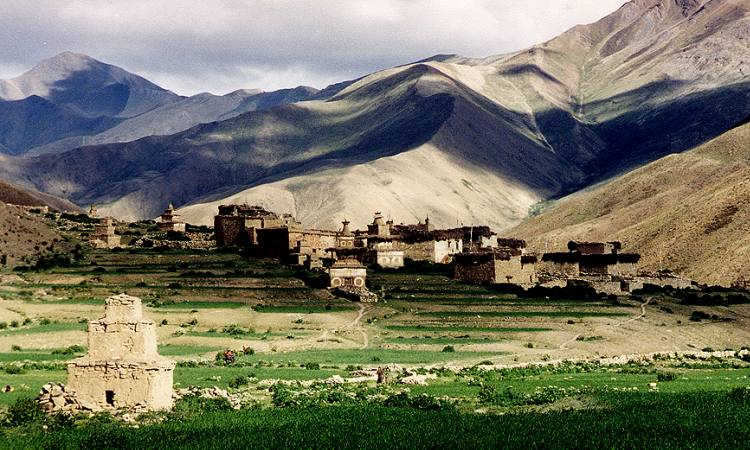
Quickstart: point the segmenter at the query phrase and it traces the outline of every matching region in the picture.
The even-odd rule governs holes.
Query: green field
[[[393,331],[416,332],[469,332],[516,333],[521,333],[540,332],[551,331],[551,328],[523,327],[499,327],[471,326],[446,326],[418,325],[388,325],[383,328]]]
[[[54,432],[44,431],[42,419],[31,420],[23,429],[11,428],[4,431],[5,437],[0,443],[2,448],[173,448],[177,449],[234,448],[405,448],[562,448],[745,448],[750,438],[750,401],[725,394],[701,393],[697,394],[634,394],[626,396],[602,396],[593,400],[597,407],[585,410],[569,409],[521,412],[507,415],[464,413],[454,411],[368,405],[273,409],[251,409],[243,411],[207,411],[200,408],[182,408],[160,423],[141,425],[135,428],[100,419],[92,419],[77,426],[64,422],[52,423]]]
[[[630,314],[621,312],[599,311],[574,311],[476,311],[422,312],[418,313],[419,315],[449,319],[453,318],[490,317],[563,317],[568,318],[603,317],[616,317],[629,316]]]

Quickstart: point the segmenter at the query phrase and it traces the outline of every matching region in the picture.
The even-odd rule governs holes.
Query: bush
[[[19,366],[13,366],[9,365],[4,368],[4,370],[7,374],[11,375],[15,375],[22,374],[26,373],[26,370]]]
[[[7,329],[8,325],[8,323],[4,321],[3,321],[1,322],[0,323],[0,329]]]
[[[693,311],[690,316],[689,320],[695,322],[700,322],[703,320],[708,320],[712,317],[706,313],[702,311]]]
[[[11,350],[14,351],[18,351],[18,352],[22,351],[22,348],[18,345],[12,345]]]
[[[63,349],[57,349],[52,352],[52,354],[56,354],[71,355],[76,353],[80,353],[85,352],[86,348],[80,345],[73,345]]]
[[[24,397],[19,399],[8,408],[5,420],[6,425],[15,426],[27,425],[36,422],[41,422],[45,416],[43,411],[39,407],[34,397]]]
[[[186,418],[199,416],[207,413],[232,411],[233,408],[227,399],[222,397],[212,398],[206,398],[190,395],[182,398],[175,403],[172,411],[170,414],[175,421],[180,421]]]
[[[313,362],[309,362],[303,365],[303,367],[307,370],[320,370],[320,364],[318,363]]]
[[[442,352],[455,352],[455,348],[451,345],[446,345],[442,350]]]
[[[672,381],[676,379],[677,379],[677,374],[673,372],[659,372],[657,375],[657,381],[659,382],[663,382]]]
[[[11,320],[10,326],[13,328],[17,328],[19,326],[19,322],[17,320],[13,320],[12,322]]]
[[[750,388],[746,387],[736,387],[731,390],[728,395],[730,399],[741,401],[750,401]]]

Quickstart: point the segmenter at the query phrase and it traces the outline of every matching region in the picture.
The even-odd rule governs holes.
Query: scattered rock
[[[50,413],[62,411],[72,413],[77,413],[86,410],[76,398],[74,391],[66,389],[65,385],[61,383],[53,383],[46,383],[41,389],[37,399],[37,403],[43,411]]]

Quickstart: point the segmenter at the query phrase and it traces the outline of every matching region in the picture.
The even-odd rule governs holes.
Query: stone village
[[[466,226],[449,229],[436,229],[427,218],[416,224],[397,224],[377,212],[365,230],[352,230],[349,221],[344,221],[338,230],[307,229],[291,214],[276,214],[260,206],[242,205],[221,205],[215,218],[213,232],[196,232],[186,225],[171,203],[156,223],[158,233],[149,237],[149,245],[196,249],[224,248],[241,250],[252,256],[277,259],[292,266],[328,273],[330,288],[359,301],[377,301],[377,296],[367,290],[367,269],[371,266],[394,270],[402,269],[408,261],[452,265],[454,278],[467,283],[514,285],[526,289],[539,285],[545,287],[589,286],[599,293],[611,295],[625,295],[648,284],[684,288],[691,287],[691,281],[669,275],[640,273],[638,265],[641,255],[624,251],[621,242],[568,242],[566,252],[551,252],[539,254],[528,250],[525,240],[500,237],[487,226]],[[112,217],[97,218],[93,205],[89,215],[99,221],[90,237],[91,245],[98,248],[114,248],[122,245]],[[146,239],[134,241],[135,246],[145,245]],[[174,240],[175,235],[185,237]]]

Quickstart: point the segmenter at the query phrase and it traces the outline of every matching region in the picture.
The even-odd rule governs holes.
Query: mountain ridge
[[[509,232],[529,241],[536,250],[563,250],[568,240],[621,240],[626,243],[628,251],[642,252],[641,266],[647,270],[671,269],[682,275],[705,283],[729,285],[735,282],[750,280],[750,137],[750,125],[744,124],[688,152],[670,155],[623,175],[562,199],[549,206],[540,214],[527,220]]]
[[[9,168],[0,168],[0,176],[20,178],[20,182],[82,203],[101,203],[103,210],[124,218],[154,217],[169,200],[188,209],[185,215],[206,224],[218,201],[240,197],[262,201],[266,207],[283,211],[291,208],[313,226],[330,227],[348,213],[338,206],[321,215],[322,196],[335,205],[355,205],[356,214],[347,218],[359,225],[371,218],[359,205],[372,204],[385,211],[391,205],[397,220],[416,220],[429,214],[436,224],[454,225],[456,216],[506,230],[519,222],[534,203],[563,195],[670,154],[687,150],[719,135],[750,116],[750,79],[744,72],[744,61],[750,61],[750,50],[741,44],[750,38],[750,5],[737,0],[712,0],[704,2],[639,0],[592,24],[576,27],[547,42],[517,52],[480,59],[443,55],[382,71],[337,86],[323,99],[317,93],[304,100],[240,114],[226,120],[209,122],[169,136],[148,137],[127,143],[92,146],[57,154],[15,159]],[[441,203],[408,195],[408,191],[424,192],[423,186],[431,186],[436,198],[450,199]],[[433,174],[422,167],[432,158],[439,162]],[[285,199],[276,201],[268,193],[276,192]]]

